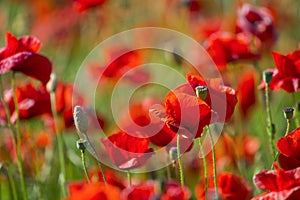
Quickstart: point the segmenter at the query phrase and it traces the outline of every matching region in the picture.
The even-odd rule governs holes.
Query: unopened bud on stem
[[[75,106],[74,109],[73,115],[74,121],[76,128],[79,132],[84,133],[86,134],[88,129],[88,122],[87,118],[82,109],[80,106]]]
[[[50,78],[50,79],[47,84],[46,87],[46,88],[49,93],[54,92],[55,92],[57,87],[57,81],[58,83],[57,78],[57,77],[55,73],[51,73]]]

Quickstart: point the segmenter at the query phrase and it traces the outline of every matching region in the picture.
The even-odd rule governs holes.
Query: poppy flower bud
[[[263,72],[263,79],[265,83],[270,83],[272,79],[273,73],[272,71],[267,71],[267,70]]]
[[[196,93],[197,97],[203,100],[206,98],[208,90],[207,86],[198,86],[194,89],[196,89]]]
[[[284,115],[287,120],[291,120],[293,118],[294,114],[294,108],[290,107],[285,108],[283,109]]]
[[[46,88],[49,93],[54,92],[56,91],[57,85],[57,77],[55,73],[51,73],[50,78],[50,79],[46,85]]]
[[[175,164],[175,163],[178,158],[178,154],[177,147],[171,147],[169,151],[169,155],[171,159],[173,164]]]
[[[82,109],[80,106],[75,106],[74,109],[73,115],[75,126],[78,131],[82,133],[87,133],[88,127],[88,122],[87,118]]]
[[[86,146],[87,140],[80,138],[82,139],[80,139],[76,141],[76,145],[77,149],[82,150],[80,151],[84,151],[86,148]]]

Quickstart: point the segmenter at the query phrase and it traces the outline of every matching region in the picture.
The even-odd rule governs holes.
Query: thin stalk
[[[3,106],[4,106],[7,118],[8,127],[11,129],[12,135],[13,144],[15,151],[17,151],[16,138],[16,133],[14,128],[12,124],[10,118],[11,120],[11,114],[8,105],[5,100],[4,97],[4,92],[2,82],[2,75],[0,75],[0,89],[1,101],[3,102]],[[15,188],[15,182],[11,175],[9,168],[8,169],[8,178],[13,192],[13,198],[16,199],[17,199]]]
[[[218,194],[217,177],[217,173],[216,160],[216,156],[214,144],[214,140],[209,126],[208,127],[208,131],[210,138],[212,149],[213,166],[213,171],[214,185],[216,198],[219,199],[218,196],[219,192]]]
[[[182,187],[184,186],[184,176],[182,163],[181,159],[180,146],[180,135],[181,134],[177,133],[177,154],[179,169],[180,178],[180,182]]]
[[[300,126],[299,119],[299,114],[298,107],[296,103],[295,92],[292,93],[292,98],[293,104],[295,107],[295,120],[296,128]]]
[[[276,155],[275,143],[274,139],[275,135],[275,131],[272,119],[270,104],[269,86],[269,83],[266,83],[265,92],[266,104],[267,120],[268,124],[267,127],[267,131],[269,139],[270,147],[271,145],[272,155],[274,159]]]
[[[15,126],[16,130],[16,150],[18,162],[17,160],[18,169],[20,174],[20,179],[22,195],[23,199],[26,200],[28,199],[28,197],[25,183],[23,170],[23,166],[21,152],[21,140],[20,123],[19,114],[19,110],[16,93],[15,76],[15,72],[12,73],[11,85],[13,89],[13,98],[15,107],[16,117],[16,122]],[[10,121],[10,118],[8,118],[8,121]]]
[[[11,190],[13,198],[13,200],[18,200],[18,196],[17,194],[16,187],[12,173],[10,167],[8,167],[7,170],[7,174]]]
[[[171,173],[169,165],[167,167],[166,165],[167,178],[169,180],[171,180]]]
[[[204,171],[205,187],[205,199],[208,200],[208,176],[207,163],[206,156],[203,154],[205,154],[203,146],[201,142],[201,141],[200,137],[198,140],[201,153],[203,157],[203,165]]]
[[[61,176],[59,177],[61,178],[60,181],[62,193],[63,198],[64,197],[67,195],[66,186],[66,172],[64,155],[63,148],[63,137],[59,129],[58,124],[58,115],[56,109],[56,105],[55,92],[51,92],[50,94],[51,106],[52,113],[54,121],[54,123],[56,134],[58,149],[58,155],[59,159]]]
[[[284,137],[288,135],[290,129],[291,121],[292,120],[287,119],[287,126],[286,131]],[[273,161],[274,162],[278,159],[279,153],[277,150],[275,157]],[[272,163],[271,169],[274,169],[274,167]]]
[[[128,169],[127,174],[127,175],[129,186],[132,186],[132,177],[130,172]]]
[[[81,150],[81,159],[84,172],[88,181],[89,184],[91,181],[90,177],[88,173],[87,167],[86,166],[85,157],[84,150]]]

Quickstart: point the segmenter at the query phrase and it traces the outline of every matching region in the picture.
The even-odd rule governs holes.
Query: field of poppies
[[[191,199],[208,200],[295,200],[300,199],[300,94],[300,1],[290,0],[255,0],[251,1],[235,0],[164,0],[158,1],[144,0],[12,0],[0,2],[0,184],[0,200],[60,199],[65,200],[155,200],[187,200]]]

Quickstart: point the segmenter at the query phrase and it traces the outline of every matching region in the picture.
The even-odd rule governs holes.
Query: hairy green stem
[[[66,172],[64,155],[63,144],[63,138],[62,134],[59,129],[58,124],[58,115],[56,109],[56,105],[55,92],[52,92],[50,93],[51,107],[53,117],[56,134],[57,143],[58,147],[58,154],[60,166],[60,174],[61,172],[60,179],[60,183],[62,192],[62,196],[65,197],[67,195],[66,186]]]
[[[7,170],[7,174],[10,186],[12,192],[13,200],[18,200],[18,196],[17,194],[16,187],[12,173],[10,167],[8,167]]]
[[[181,134],[177,133],[177,154],[179,169],[180,181],[182,188],[184,185],[184,176],[182,163],[181,159],[180,144],[180,135]]]
[[[269,86],[269,83],[266,83],[265,92],[266,103],[267,121],[268,125],[267,126],[267,131],[269,139],[270,147],[271,145],[272,155],[274,159],[276,155],[275,140],[274,142],[275,135],[275,131],[272,119],[270,104]]]
[[[208,131],[211,143],[212,149],[213,166],[213,171],[214,185],[216,198],[219,199],[218,197],[219,195],[218,190],[217,173],[216,160],[216,156],[214,144],[214,140],[209,126],[208,127]]]
[[[132,177],[130,172],[128,169],[127,174],[129,186],[132,186]]]
[[[203,157],[203,165],[204,171],[205,187],[205,199],[207,200],[208,198],[208,175],[207,164],[206,155],[203,154],[205,154],[203,146],[201,142],[201,141],[200,137],[198,140],[201,153]]]
[[[88,181],[89,184],[91,181],[90,177],[88,173],[87,167],[86,166],[85,157],[84,150],[81,150],[81,159],[84,172]]]
[[[18,103],[16,93],[15,74],[15,72],[12,72],[11,85],[13,89],[13,99],[15,107],[16,119],[15,130],[16,128],[16,151],[18,162],[17,161],[18,168],[20,175],[20,179],[22,195],[23,199],[26,200],[28,199],[28,197],[25,183],[23,170],[23,166],[21,152],[21,134],[20,127],[19,110]],[[10,118],[8,118],[8,121],[10,121]]]

